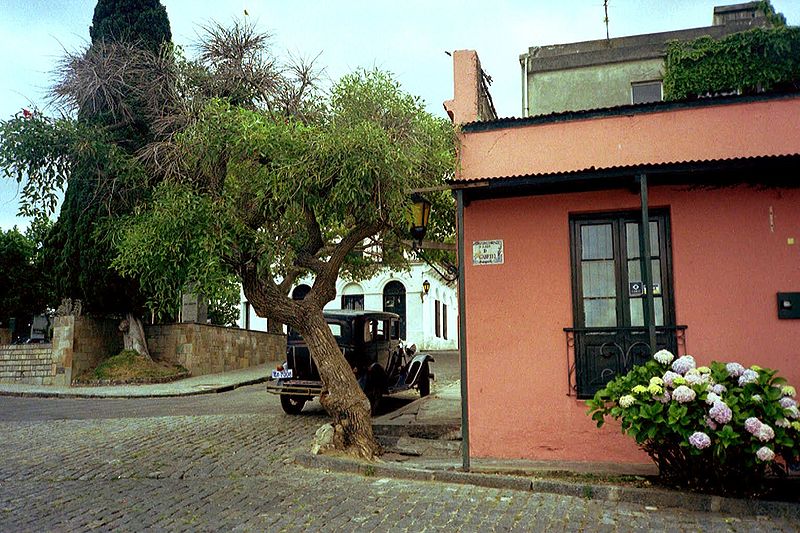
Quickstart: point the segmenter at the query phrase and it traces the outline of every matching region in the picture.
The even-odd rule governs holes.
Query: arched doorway
[[[404,285],[398,281],[391,281],[384,286],[383,295],[383,310],[389,312],[395,313],[400,316],[399,331],[400,338],[406,339],[406,291]]]
[[[292,292],[292,300],[303,300],[310,291],[311,287],[305,284],[297,285]]]

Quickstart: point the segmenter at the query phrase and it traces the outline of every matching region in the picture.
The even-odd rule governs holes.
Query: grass
[[[102,362],[93,370],[81,377],[90,380],[111,381],[120,383],[133,382],[161,381],[183,376],[188,372],[182,366],[164,362],[154,361],[132,350],[124,350],[117,355],[112,356]]]

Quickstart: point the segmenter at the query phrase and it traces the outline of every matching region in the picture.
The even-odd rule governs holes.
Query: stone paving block
[[[532,492],[498,484],[498,488],[475,485],[481,475],[460,473],[460,483],[411,478],[432,475],[406,469],[401,480],[392,476],[392,468],[385,464],[365,465],[342,459],[339,463],[353,467],[349,474],[334,470],[335,457],[311,458],[307,451],[314,431],[328,419],[320,407],[311,405],[300,417],[283,415],[276,399],[254,386],[253,392],[238,390],[227,394],[158,400],[49,400],[0,397],[0,531],[170,530],[205,531],[363,531],[732,531],[792,531],[800,527],[797,516],[767,514],[764,518],[676,509],[646,510],[642,502],[597,500],[579,495]],[[298,456],[298,465],[285,459]]]

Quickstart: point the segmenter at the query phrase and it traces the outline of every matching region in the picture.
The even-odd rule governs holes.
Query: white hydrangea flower
[[[653,358],[658,362],[664,365],[670,364],[674,360],[674,356],[669,350],[662,349],[654,354]]]
[[[618,401],[620,407],[624,408],[628,408],[632,406],[635,402],[635,398],[631,395],[625,395],[621,397],[620,396],[619,403]]]

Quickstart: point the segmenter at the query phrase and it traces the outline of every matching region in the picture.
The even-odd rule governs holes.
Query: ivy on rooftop
[[[690,41],[673,41],[668,45],[664,75],[664,100],[676,100],[726,94],[750,94],[769,91],[800,90],[800,27],[779,26],[771,28],[758,28],[730,35],[717,40],[707,36]]]

